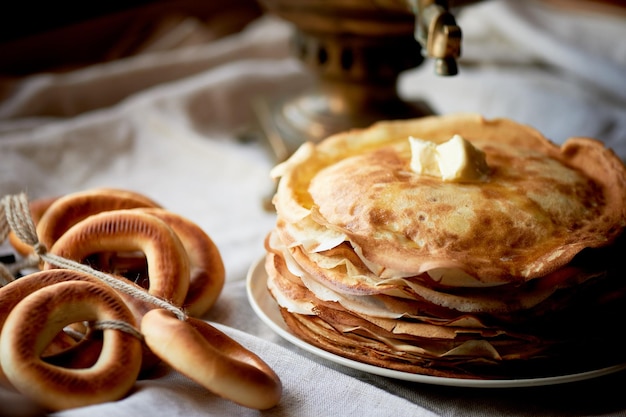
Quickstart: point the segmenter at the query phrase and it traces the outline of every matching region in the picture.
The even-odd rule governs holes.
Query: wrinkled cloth
[[[273,97],[309,86],[312,76],[290,52],[291,25],[265,15],[239,33],[205,44],[162,52],[158,51],[62,73],[38,73],[19,80],[5,93],[0,104],[0,195],[26,192],[30,198],[57,195],[100,186],[127,188],[139,191],[199,224],[218,245],[227,270],[226,285],[216,304],[204,318],[263,358],[280,376],[284,390],[279,406],[260,413],[217,397],[168,367],[139,382],[128,396],[120,401],[53,413],[57,416],[215,416],[238,415],[296,416],[455,416],[626,415],[626,397],[617,395],[615,387],[625,386],[626,375],[622,372],[587,381],[528,388],[467,388],[424,384],[382,377],[328,361],[291,344],[275,333],[254,312],[246,295],[247,271],[264,255],[263,240],[274,224],[276,215],[263,209],[263,202],[274,190],[268,173],[274,162],[265,142],[248,138],[258,127],[250,102],[257,97]],[[535,127],[558,144],[573,136],[589,136],[603,141],[626,159],[626,53],[624,16],[559,9],[532,1],[494,0],[461,9],[456,19],[463,30],[463,54],[458,77],[436,77],[430,60],[401,76],[398,90],[406,100],[425,99],[438,113],[477,112],[489,117],[508,117]]]

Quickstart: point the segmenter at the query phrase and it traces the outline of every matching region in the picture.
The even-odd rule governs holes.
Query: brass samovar
[[[461,6],[473,1],[396,0],[259,0],[269,12],[295,24],[294,53],[314,72],[316,81],[312,88],[291,96],[256,101],[255,110],[265,135],[278,161],[284,160],[304,141],[316,142],[334,133],[357,127],[365,127],[379,120],[419,117],[433,113],[432,109],[422,101],[409,102],[400,98],[397,89],[398,78],[403,71],[417,67],[426,60],[433,60],[435,73],[445,76],[458,74],[457,60],[461,53],[462,34],[449,7]]]

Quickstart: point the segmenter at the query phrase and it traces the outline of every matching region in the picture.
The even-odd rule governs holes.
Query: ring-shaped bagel
[[[54,284],[33,292],[17,304],[7,318],[0,337],[0,355],[2,366],[10,382],[23,394],[47,409],[56,411],[120,399],[128,393],[136,381],[141,365],[141,342],[136,336],[120,330],[108,329],[103,330],[104,338],[100,357],[92,367],[84,369],[67,369],[52,365],[41,359],[42,351],[57,333],[71,323],[81,321],[119,321],[134,325],[134,317],[115,291],[104,284],[79,281]]]
[[[189,257],[191,271],[189,289],[184,302],[183,307],[189,316],[200,317],[212,307],[222,291],[225,279],[225,269],[219,250],[213,241],[202,228],[192,221],[176,213],[160,208],[138,208],[137,210],[158,217],[170,226],[180,239]]]
[[[202,320],[190,317],[185,321],[178,320],[172,313],[162,309],[153,309],[144,316],[141,323],[141,329],[145,342],[155,354],[174,369],[217,395],[249,408],[262,410],[271,408],[279,403],[282,392],[282,385],[278,376],[262,359],[222,332]]]
[[[78,262],[82,262],[91,255],[103,252],[128,251],[140,251],[145,253],[149,277],[148,293],[180,307],[183,303],[189,288],[190,269],[188,257],[180,239],[165,222],[148,214],[131,210],[115,210],[102,212],[88,217],[68,229],[52,246],[50,253]],[[56,267],[45,263],[44,270]]]
[[[19,302],[27,296],[38,290],[57,283],[72,281],[83,281],[95,283],[99,283],[96,278],[91,277],[84,273],[65,269],[56,269],[47,271],[38,271],[20,278],[0,288],[0,335],[7,318],[10,313]],[[59,336],[54,339],[47,348],[50,355],[58,354],[72,348],[74,341],[68,336],[64,338],[60,336],[66,333],[59,332]],[[3,368],[0,361],[0,385],[4,386],[8,388],[13,388],[11,384],[4,373]]]
[[[133,191],[113,188],[96,188],[67,194],[58,198],[46,209],[37,223],[37,234],[40,242],[49,249],[59,237],[73,225],[92,215],[106,211],[144,207],[160,207],[160,205],[142,194]]]

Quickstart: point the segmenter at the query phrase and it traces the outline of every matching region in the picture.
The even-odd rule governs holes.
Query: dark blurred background
[[[261,14],[262,10],[255,0],[201,1],[191,0],[110,0],[105,2],[36,2],[22,1],[14,2],[0,14],[0,75],[17,77],[44,71],[63,71],[97,62],[105,62],[149,51],[153,48],[165,49],[213,40],[238,31]]]

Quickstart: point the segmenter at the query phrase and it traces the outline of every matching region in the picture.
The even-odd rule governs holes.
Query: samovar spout
[[[411,8],[416,17],[415,32],[415,37],[422,47],[422,55],[426,58],[431,58],[435,60],[435,72],[439,75],[448,76],[458,74],[457,60],[461,54],[462,32],[454,17],[450,12],[448,2],[444,0],[409,0]]]

